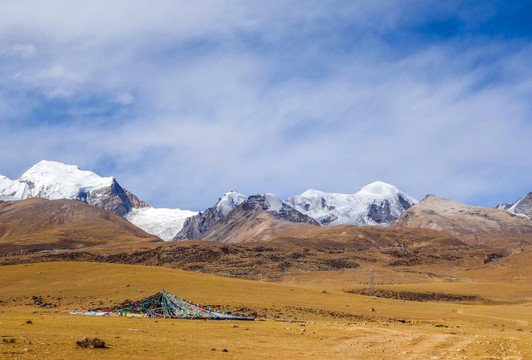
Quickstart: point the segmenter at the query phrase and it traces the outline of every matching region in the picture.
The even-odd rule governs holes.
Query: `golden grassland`
[[[327,283],[323,281],[325,276],[334,277],[338,272],[324,272],[283,284],[220,277],[160,267],[76,262],[53,262],[0,266],[0,358],[38,359],[82,359],[86,358],[133,359],[156,358],[217,359],[305,359],[310,358],[326,359],[532,359],[532,305],[530,301],[531,281],[527,278],[510,282],[503,280],[522,272],[527,275],[527,268],[493,267],[487,275],[479,271],[471,276],[448,281],[433,278],[432,282],[377,286],[396,291],[437,292],[462,295],[477,295],[489,302],[419,302],[372,297],[347,293],[342,290],[361,287],[360,283],[347,281]],[[257,321],[204,321],[81,316],[68,314],[70,310],[83,310],[116,305],[128,299],[136,300],[150,295],[162,289],[204,305],[216,306],[237,313],[256,314]],[[107,349],[81,349],[74,343],[85,337],[97,337],[107,342]]]

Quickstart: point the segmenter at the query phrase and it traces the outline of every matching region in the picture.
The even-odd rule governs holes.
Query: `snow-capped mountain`
[[[19,200],[37,197],[53,200],[62,199],[78,200],[86,203],[115,213],[122,216],[145,231],[166,241],[171,240],[181,228],[185,218],[197,213],[192,211],[176,209],[155,209],[119,185],[114,177],[102,177],[90,171],[81,170],[76,166],[53,161],[47,161],[43,160],[29,169],[18,180],[12,180],[0,175],[0,200]]]
[[[173,240],[187,240],[200,238],[231,213],[236,209],[240,209],[244,212],[250,212],[254,210],[262,210],[272,214],[275,218],[291,222],[308,223],[314,225],[319,225],[314,219],[296,210],[288,204],[281,201],[277,196],[270,194],[253,195],[249,197],[234,191],[224,194],[214,206],[195,216],[186,219],[182,230],[176,236]]]
[[[80,170],[77,166],[62,164],[64,163],[43,160],[38,163],[25,172],[18,180],[11,180],[4,176],[0,176],[0,195],[17,200],[35,197],[47,198],[51,200],[60,199],[76,199],[84,194],[93,192],[112,185],[113,177],[101,177],[92,172]]]
[[[90,171],[81,170],[77,166],[64,164],[59,162],[43,160],[32,167],[17,180],[11,180],[5,177],[0,178],[0,195],[13,200],[18,200],[37,197],[53,200],[64,199],[79,200],[123,216],[133,208],[149,207],[150,206],[120,186],[114,177],[102,177]]]
[[[185,220],[182,228],[173,239],[174,240],[196,239],[209,230],[216,223],[225,217],[230,212],[249,198],[245,195],[233,190],[224,194],[221,198],[219,198],[216,204],[202,212]]]
[[[523,215],[532,218],[532,192],[524,196],[513,204],[503,203],[499,204],[496,208],[499,209],[506,210],[516,215]]]
[[[406,210],[416,203],[415,199],[391,185],[380,181],[376,181],[364,187],[354,194],[327,193],[317,190],[308,190],[301,194],[287,198],[284,202],[289,204],[302,213],[312,217],[322,225],[338,225],[343,224],[362,225],[377,225],[386,226],[395,220]]]
[[[376,225],[387,226],[397,219],[403,212],[416,203],[415,199],[391,185],[378,181],[364,187],[354,194],[346,194],[328,193],[316,190],[308,190],[302,194],[290,197],[283,201],[273,194],[254,195],[249,197],[234,191],[224,194],[214,206],[195,216],[186,219],[182,229],[173,240],[195,239],[200,238],[216,224],[228,215],[231,211],[240,206],[248,210],[259,208],[272,214],[277,218],[293,222],[305,222],[310,224],[331,225],[349,224],[361,226],[366,225]]]

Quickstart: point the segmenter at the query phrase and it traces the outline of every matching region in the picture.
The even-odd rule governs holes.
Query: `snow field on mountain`
[[[269,211],[273,212],[277,212],[281,211],[283,205],[280,199],[275,195],[266,193],[267,194],[263,194],[264,198],[265,198],[269,208]]]
[[[147,207],[145,208],[132,209],[129,213],[125,215],[125,219],[147,232],[160,238],[165,241],[169,241],[173,239],[177,233],[181,230],[186,219],[197,214],[195,211],[176,209],[160,208]]]
[[[301,194],[287,198],[285,202],[289,204],[299,211],[313,218],[321,223],[325,222],[329,225],[351,224],[356,225],[380,225],[372,219],[368,217],[368,211],[372,205],[381,206],[384,202],[388,202],[390,215],[396,218],[400,216],[404,209],[399,199],[399,196],[411,204],[418,202],[408,195],[400,191],[392,185],[377,181],[364,187],[354,194],[328,193],[317,190],[308,190]]]
[[[16,180],[12,180],[4,176],[0,175],[0,199],[9,200],[20,200],[25,188],[24,184],[22,184]]]

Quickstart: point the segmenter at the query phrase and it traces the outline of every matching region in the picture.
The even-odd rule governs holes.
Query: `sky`
[[[501,202],[513,202],[532,190],[532,5],[531,1],[332,0],[211,1],[145,0],[85,1],[53,0],[45,1],[7,0],[0,2],[0,173],[14,180],[41,159],[60,161],[106,176],[115,176],[120,184],[153,206],[198,210],[210,207],[227,191],[236,190],[245,194],[274,193],[282,199],[311,189],[350,194],[377,179],[392,184],[418,200],[430,194],[474,205],[493,207]]]

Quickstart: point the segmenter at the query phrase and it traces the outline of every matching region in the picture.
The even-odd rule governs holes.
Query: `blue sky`
[[[235,189],[246,194],[269,192],[283,198],[312,188],[330,192],[352,193],[374,180],[388,181],[419,200],[429,193],[474,205],[493,206],[500,202],[513,202],[532,190],[532,13],[530,1],[303,1],[94,1],[83,3],[54,0],[50,1],[4,1],[0,5],[0,173],[14,179],[41,159],[62,161],[105,176],[114,175],[122,185],[153,206],[201,210],[213,204],[224,192]]]

